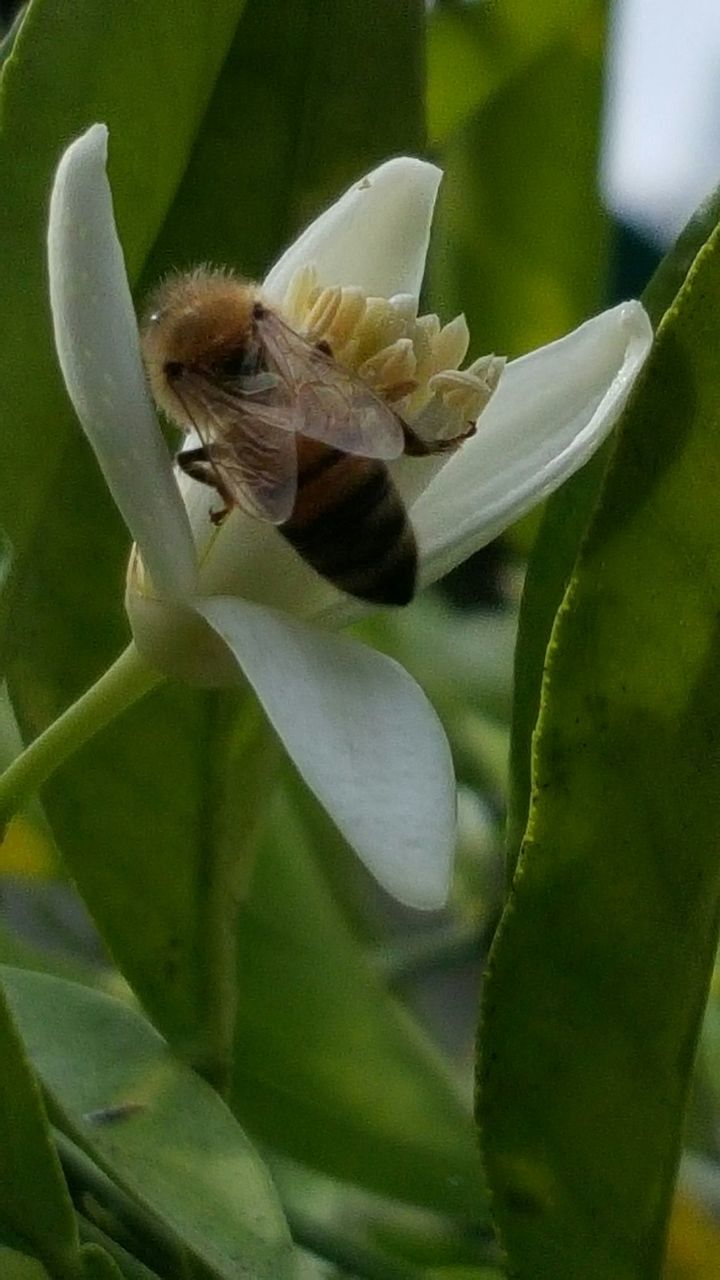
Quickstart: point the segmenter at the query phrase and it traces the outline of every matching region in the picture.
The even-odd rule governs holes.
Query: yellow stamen
[[[409,294],[389,298],[367,297],[359,287],[318,287],[316,268],[309,264],[299,269],[290,281],[283,308],[290,324],[313,341],[326,340],[338,361],[361,376],[376,392],[398,407],[403,417],[427,439],[459,434],[476,421],[497,387],[505,361],[495,356],[483,356],[464,370],[459,369],[468,349],[469,335],[465,318],[461,314],[442,327],[436,314],[417,316],[416,299]]]

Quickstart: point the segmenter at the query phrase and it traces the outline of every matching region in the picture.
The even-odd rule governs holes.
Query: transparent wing
[[[202,375],[188,374],[181,388],[174,388],[203,443],[219,494],[248,513],[275,524],[281,524],[292,515],[297,491],[297,458],[293,407],[286,404],[263,404],[228,390]]]
[[[300,421],[295,428],[302,434],[350,454],[386,460],[400,456],[404,448],[404,434],[397,414],[361,379],[335,362],[332,357],[303,339],[273,313],[268,311],[257,323],[258,335],[264,349],[268,366],[278,374],[280,384],[291,389]]]

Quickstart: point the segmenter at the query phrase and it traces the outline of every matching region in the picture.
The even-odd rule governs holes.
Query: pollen
[[[395,408],[421,436],[429,440],[458,435],[471,423],[475,423],[497,388],[504,367],[505,359],[492,355],[484,356],[461,370],[471,341],[465,317],[460,314],[443,327],[435,314],[418,315],[414,297],[403,294],[388,299],[368,296],[359,287],[321,287],[313,264],[306,264],[295,272],[288,285],[282,309],[290,325],[310,341],[327,343],[337,361],[355,372]]]

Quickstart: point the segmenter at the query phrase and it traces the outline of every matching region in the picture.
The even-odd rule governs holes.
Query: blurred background
[[[427,6],[427,152],[447,173],[429,264],[426,302],[446,319],[464,309],[473,335],[472,356],[491,350],[513,356],[560,335],[603,306],[641,293],[662,255],[720,176],[720,4],[711,0],[626,0],[504,6],[502,0],[440,0]],[[414,673],[445,720],[460,778],[460,848],[451,909],[435,919],[420,919],[383,899],[308,797],[297,792],[303,820],[373,966],[411,1007],[449,1057],[462,1095],[470,1102],[478,985],[505,891],[504,840],[513,677],[513,651],[525,566],[541,518],[538,514],[477,555],[406,612],[370,621],[361,630]],[[58,972],[124,992],[61,868],[44,816],[38,805],[13,823],[0,852],[0,959]],[[720,986],[716,983],[703,1036],[667,1266],[667,1280],[720,1279]],[[479,1264],[498,1267],[491,1240],[468,1242],[458,1258],[440,1226],[407,1209],[392,1216],[369,1196],[277,1160],[275,1171],[298,1221],[351,1222],[360,1241],[403,1239],[405,1252],[433,1248],[436,1259],[474,1268],[455,1275],[480,1275]],[[21,740],[7,698],[0,714],[0,761],[12,758]],[[0,0],[0,23],[10,42],[21,6]],[[252,22],[261,0],[248,0],[247,20]],[[314,191],[307,191],[305,215],[313,210]]]

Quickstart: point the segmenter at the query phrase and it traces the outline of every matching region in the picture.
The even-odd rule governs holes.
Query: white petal
[[[221,688],[237,685],[237,664],[227,647],[217,634],[189,603],[157,599],[138,590],[131,572],[128,577],[125,603],[134,641],[139,653],[151,667],[177,680],[204,688]]]
[[[203,562],[200,575],[200,591],[208,595],[237,595],[252,601],[288,611],[306,618],[318,616],[342,594],[306,564],[276,527],[235,509],[217,533],[211,553]]]
[[[295,271],[307,263],[315,263],[322,286],[357,286],[369,295],[388,298],[394,294],[410,294],[417,300],[423,276],[435,200],[442,173],[435,165],[413,158],[396,158],[386,162],[355,184],[307,228],[274,266],[265,280],[265,290],[280,302]]]
[[[195,556],[190,528],[148,392],[140,356],[138,331],[121,248],[115,228],[110,188],[106,176],[107,128],[96,124],[67,148],[57,170],[51,200],[48,238],[50,294],[58,355],[68,392],[114,498],[137,544],[158,590],[175,598],[191,593],[195,579]]]
[[[652,343],[652,328],[640,302],[627,302],[596,317],[571,334],[508,365],[495,395],[479,420],[477,433],[435,474],[411,510],[420,547],[422,582],[427,583],[439,578],[546,497],[591,457],[617,420]]]
[[[373,875],[388,892],[407,905],[427,909],[440,907],[446,899],[455,839],[455,788],[449,747],[438,718],[419,687],[396,662],[348,638],[316,630],[273,610],[225,597],[196,601],[196,608],[225,641],[257,695],[298,770]]]

